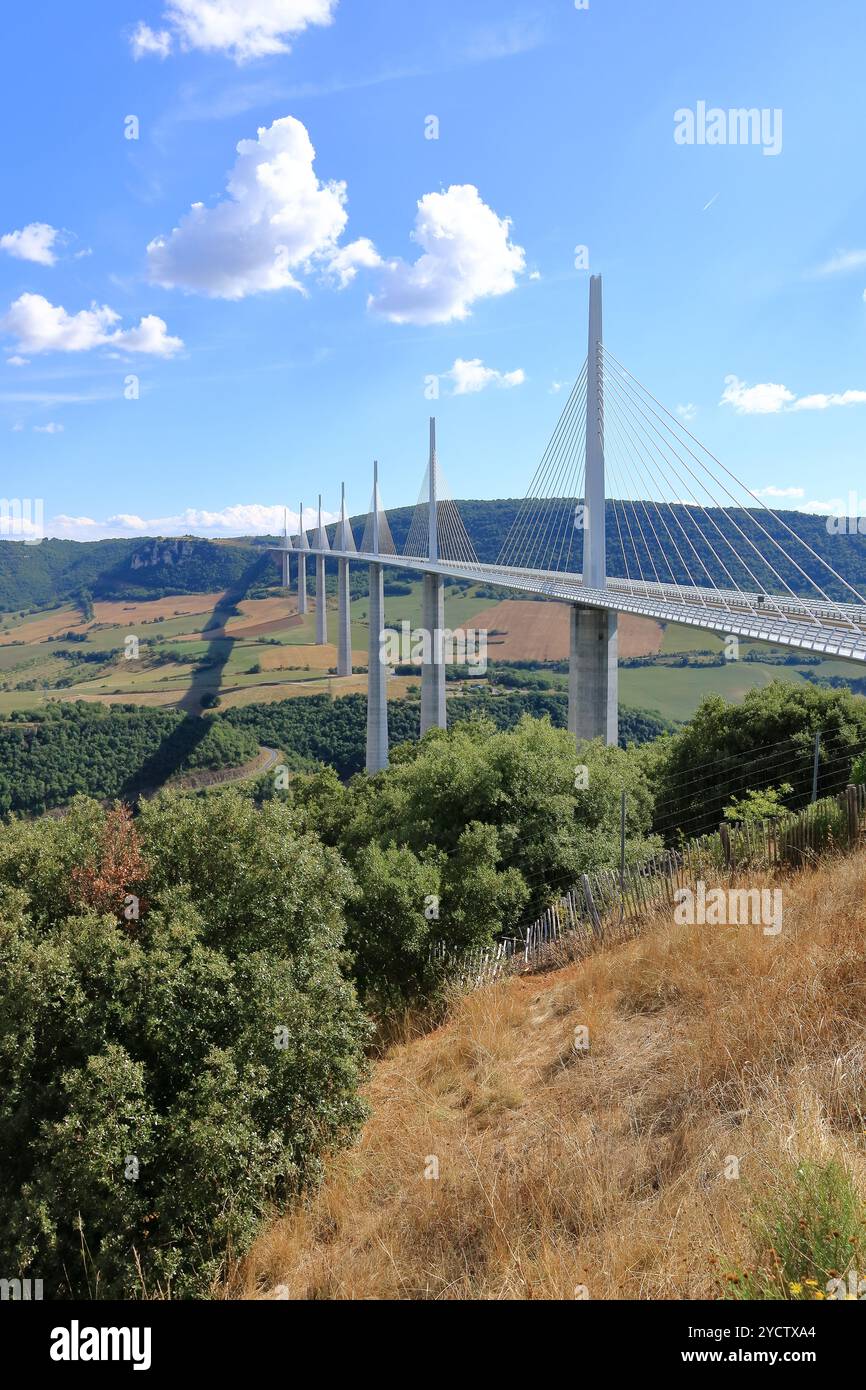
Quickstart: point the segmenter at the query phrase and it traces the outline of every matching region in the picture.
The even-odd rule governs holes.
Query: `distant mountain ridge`
[[[13,611],[73,600],[84,591],[98,599],[157,597],[180,593],[215,591],[277,582],[277,569],[266,557],[267,547],[279,544],[279,537],[204,538],[184,537],[143,537],[89,541],[46,539],[35,545],[0,539],[0,611]],[[760,575],[759,565],[744,536],[768,550],[790,589],[801,592],[808,587],[797,565],[783,557],[782,549],[791,544],[789,529],[856,589],[866,595],[866,535],[829,533],[824,517],[798,512],[769,513],[675,506],[658,510],[640,502],[608,503],[606,521],[609,575],[657,574],[662,581],[689,582],[689,575],[665,533],[665,523],[679,543],[692,571],[698,567],[683,536],[688,532],[715,585],[756,588],[747,566]],[[520,509],[519,499],[463,500],[456,504],[480,562],[495,563]],[[582,558],[582,532],[561,524],[569,503],[548,503],[559,527],[554,545],[559,567],[579,570]],[[833,582],[820,562],[801,549],[795,559],[834,599],[852,598],[844,586]],[[386,512],[397,551],[404,546],[415,508],[403,507]],[[359,544],[366,516],[351,518]],[[527,551],[522,563],[538,563],[540,558]],[[724,563],[712,559],[713,549],[720,552]],[[730,547],[721,542],[721,532],[730,539]],[[777,545],[767,542],[764,531],[768,531]],[[334,526],[326,528],[333,541]]]

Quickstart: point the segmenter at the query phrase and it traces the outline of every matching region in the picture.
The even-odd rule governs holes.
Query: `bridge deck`
[[[604,589],[586,588],[580,575],[546,571],[503,568],[478,562],[470,564],[355,551],[326,550],[313,547],[298,553],[361,563],[377,563],[395,568],[488,583],[517,592],[532,593],[593,608],[645,616],[751,640],[757,640],[866,664],[866,605],[826,603],[745,592],[670,586],[609,578]]]

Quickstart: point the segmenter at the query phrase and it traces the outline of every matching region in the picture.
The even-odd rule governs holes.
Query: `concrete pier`
[[[572,605],[570,609],[570,639],[568,727],[577,740],[601,738],[610,746],[618,743],[618,614]]]
[[[423,578],[422,597],[422,619],[426,660],[422,661],[420,731],[422,736],[431,728],[447,728],[447,720],[445,671],[442,646],[444,626],[444,578],[437,574],[425,574]],[[438,509],[436,426],[435,417],[429,423],[428,494],[428,558],[435,563],[439,558]]]
[[[338,676],[347,676],[352,674],[352,655],[349,568],[349,561],[341,558],[338,562],[338,640],[337,645],[338,651],[337,672]]]
[[[425,656],[429,656],[429,661],[422,662],[420,731],[422,736],[432,727],[445,729],[447,725],[445,668],[442,649],[442,637],[444,629],[444,578],[437,574],[424,574],[422,589],[422,619],[425,636]]]
[[[369,623],[366,768],[368,775],[388,767],[387,665],[384,660],[382,637],[384,620],[383,566],[372,562],[369,567]]]

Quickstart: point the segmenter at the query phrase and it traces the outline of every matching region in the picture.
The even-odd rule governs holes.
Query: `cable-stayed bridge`
[[[367,770],[372,773],[388,765],[388,746],[383,571],[388,566],[419,573],[423,580],[423,631],[430,635],[422,665],[421,730],[446,726],[445,671],[442,649],[445,579],[452,578],[490,584],[567,603],[570,610],[569,727],[576,737],[617,741],[617,614],[628,613],[866,663],[866,598],[707,449],[603,345],[601,276],[590,279],[588,352],[585,361],[495,563],[481,563],[441,473],[432,419],[427,470],[403,550],[397,552],[382,503],[375,463],[372,496],[360,544],[348,522],[344,486],[339,519],[329,541],[320,500],[316,527],[302,529],[280,547],[283,583],[289,585],[291,555],[296,558],[299,613],[308,612],[306,557],[316,560],[316,642],[326,643],[325,560],[338,562],[338,676],[352,674],[348,566],[367,563],[370,575]]]

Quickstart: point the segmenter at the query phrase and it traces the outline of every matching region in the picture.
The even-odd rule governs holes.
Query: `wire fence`
[[[694,887],[709,874],[731,876],[751,870],[769,872],[811,864],[833,850],[854,850],[866,835],[866,785],[848,785],[842,793],[816,801],[798,814],[787,813],[761,823],[721,824],[717,833],[701,836],[621,870],[596,871],[584,876],[519,934],[498,939],[493,945],[453,954],[440,941],[431,952],[453,983],[463,989],[475,989],[512,974],[532,972],[592,954],[599,946],[639,935],[648,917],[662,905],[674,906],[677,890]]]

